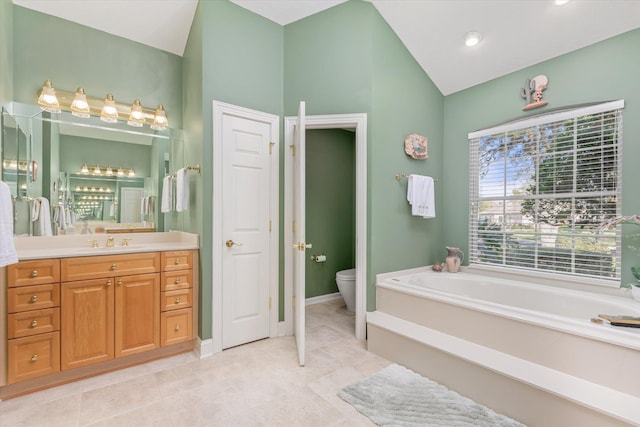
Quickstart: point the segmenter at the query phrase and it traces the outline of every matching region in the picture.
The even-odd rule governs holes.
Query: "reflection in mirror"
[[[16,208],[23,202],[25,215],[15,215],[15,235],[39,235],[39,229],[32,220],[33,207],[42,198],[49,202],[53,235],[179,230],[182,215],[160,213],[159,198],[163,178],[183,164],[183,152],[182,131],[174,129],[157,130],[130,127],[123,123],[106,124],[95,117],[79,119],[66,112],[55,114],[43,112],[35,106],[13,103],[13,115],[3,113],[2,129],[4,142],[2,150],[2,179],[10,185]],[[37,181],[32,183],[27,166],[32,160],[39,164]],[[23,161],[26,170],[8,168],[14,158],[18,167]]]

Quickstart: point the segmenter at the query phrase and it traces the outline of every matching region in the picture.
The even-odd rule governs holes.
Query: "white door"
[[[141,203],[144,192],[143,188],[122,187],[120,194],[120,223],[137,223],[141,222]]]
[[[224,115],[222,119],[222,242],[222,299],[222,349],[268,337],[270,329],[269,303],[270,275],[270,237],[269,233],[270,209],[270,155],[271,129],[268,123],[231,115]]]
[[[294,334],[296,341],[300,366],[304,366],[305,360],[305,250],[312,246],[305,241],[305,133],[306,129],[305,120],[305,102],[301,101],[299,107],[292,150],[293,160],[293,215],[294,227],[292,247],[293,253],[293,270]]]

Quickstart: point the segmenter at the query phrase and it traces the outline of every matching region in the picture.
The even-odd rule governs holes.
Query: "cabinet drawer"
[[[50,309],[36,310],[18,313],[8,314],[8,338],[11,339],[51,332],[59,330],[59,325],[60,315],[59,308],[52,308]]]
[[[178,309],[187,308],[192,306],[192,289],[184,289],[176,290],[172,291],[162,292],[161,299],[161,311],[175,310]]]
[[[7,288],[7,309],[8,313],[12,313],[49,308],[59,306],[60,301],[59,292],[59,284],[49,284],[45,285],[41,285],[12,288]]]
[[[189,341],[193,338],[192,331],[192,327],[193,321],[191,308],[171,311],[161,313],[161,346],[167,346]]]
[[[12,287],[25,286],[59,282],[60,280],[60,261],[57,259],[47,259],[45,260],[19,261],[19,263],[7,266],[7,286]]]
[[[72,281],[101,278],[106,277],[160,272],[160,255],[157,253],[138,253],[136,254],[110,255],[89,257],[66,258],[61,260],[61,281]]]
[[[10,384],[25,380],[59,372],[60,370],[60,341],[59,332],[53,332],[27,337],[8,340],[8,383]]]
[[[166,252],[162,252],[162,271],[171,271],[178,270],[191,269],[193,265],[193,251],[170,251]]]
[[[164,272],[161,273],[161,291],[171,291],[181,289],[192,288],[192,270],[178,270],[180,271]]]

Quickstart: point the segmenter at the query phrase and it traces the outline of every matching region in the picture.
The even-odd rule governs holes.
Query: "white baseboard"
[[[194,351],[199,358],[201,359],[212,356],[214,354],[213,347],[213,339],[208,339],[203,341],[198,337],[195,344]]]
[[[340,292],[335,292],[337,293],[328,294],[315,297],[307,298],[305,301],[305,305],[310,305],[329,301],[340,298],[342,298]]]

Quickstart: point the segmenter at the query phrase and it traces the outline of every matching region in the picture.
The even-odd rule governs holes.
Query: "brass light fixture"
[[[85,162],[81,168],[81,171],[79,171],[83,174],[88,174],[89,172],[88,166],[87,166]]]
[[[136,127],[142,127],[145,120],[144,115],[142,111],[142,107],[141,103],[139,99],[135,99],[131,107],[131,111],[127,123],[128,125]]]
[[[109,123],[116,123],[118,119],[118,113],[113,95],[109,93],[104,100],[104,104],[102,108],[100,117],[102,121]]]
[[[51,81],[46,79],[43,86],[37,102],[45,112],[46,111],[52,113],[60,113],[61,111],[60,105]]]
[[[108,166],[105,173],[106,173],[107,176],[113,176],[113,168],[112,170],[111,166]]]
[[[46,79],[40,92],[37,103],[43,110],[53,113],[59,113],[63,110],[71,112],[74,116],[88,118],[92,115],[100,116],[101,120],[110,123],[115,123],[120,120],[125,121],[131,126],[140,127],[146,124],[154,130],[163,130],[169,126],[164,106],[160,104],[155,110],[143,106],[138,98],[131,105],[117,103],[111,93],[107,94],[106,98],[94,98],[87,95],[84,89],[80,87],[74,93],[55,90],[51,81]]]
[[[97,164],[96,167],[94,169],[93,174],[96,175],[102,175],[102,173],[101,169]]]
[[[165,111],[163,105],[158,105],[157,109],[156,109],[153,122],[150,127],[155,130],[162,130],[166,128],[168,124]]]
[[[83,88],[79,87],[76,92],[73,100],[70,107],[73,115],[77,117],[86,118],[90,118],[90,108],[88,103],[86,94]]]
[[[135,177],[135,172],[133,168],[131,168],[128,173],[128,176],[131,177]]]
[[[117,172],[117,176],[124,176],[124,170],[122,168],[118,168]]]

